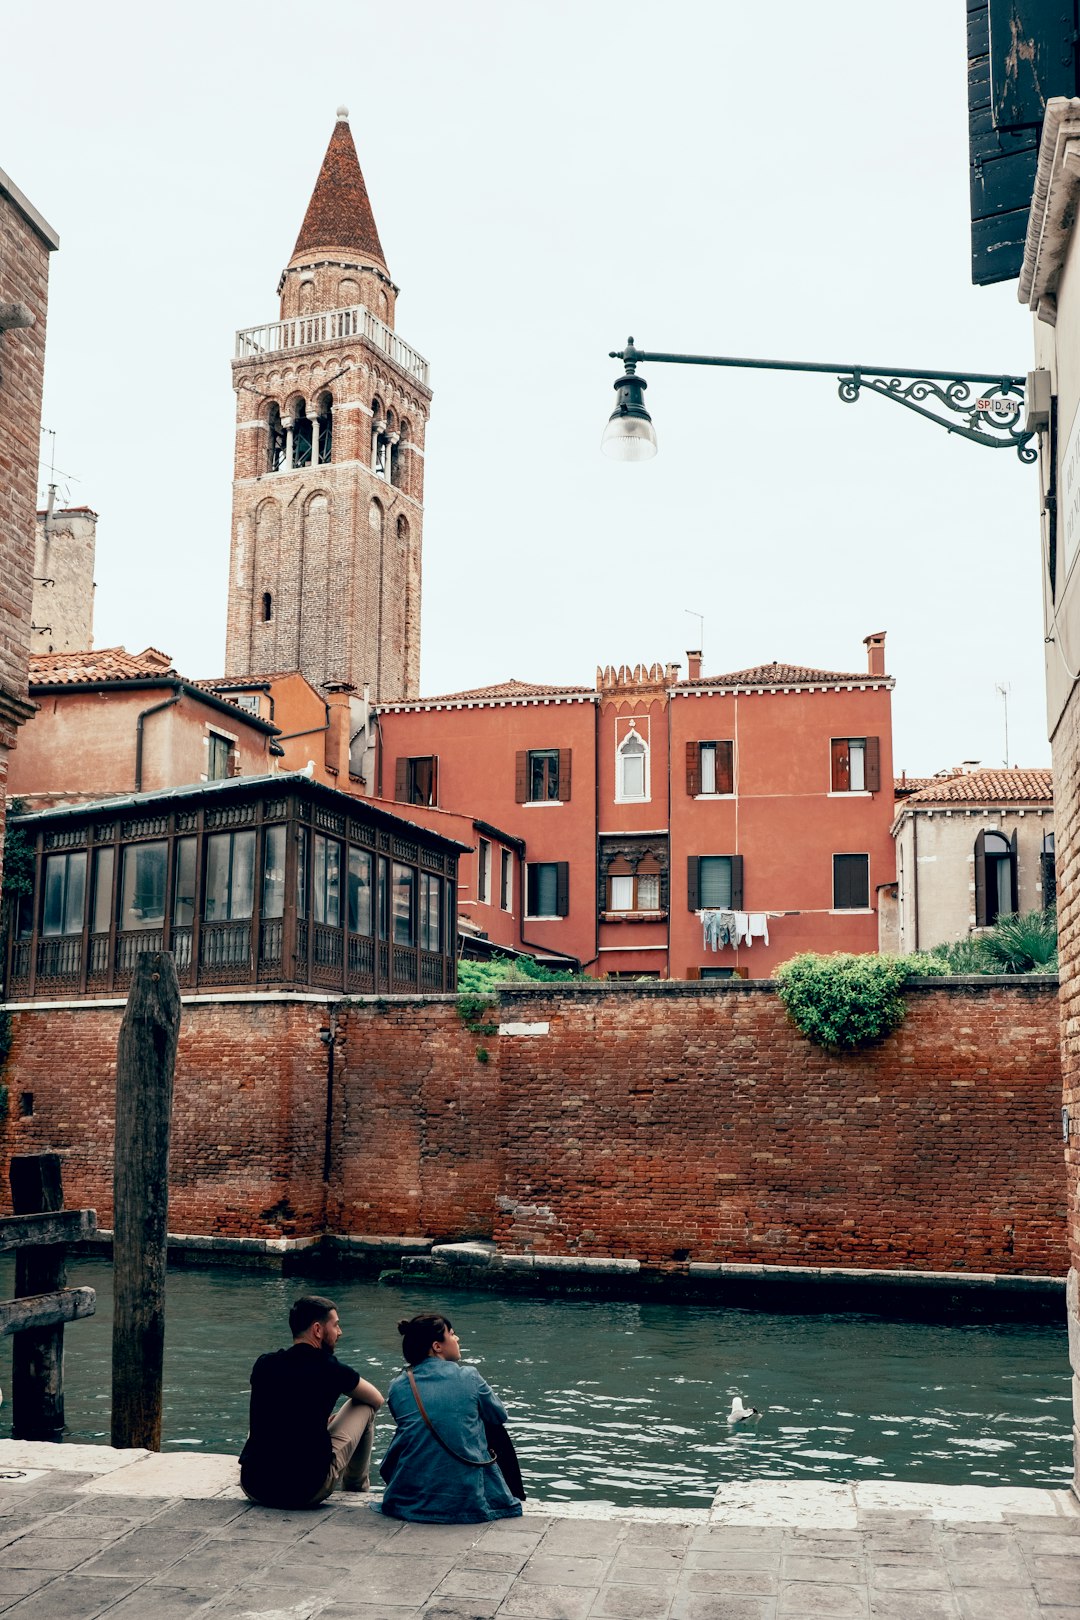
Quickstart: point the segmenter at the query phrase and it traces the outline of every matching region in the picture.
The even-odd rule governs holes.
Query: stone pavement
[[[474,1526],[422,1526],[383,1520],[362,1497],[338,1498],[310,1513],[255,1509],[240,1494],[234,1459],[0,1441],[0,1609],[7,1620],[93,1620],[97,1616],[151,1620],[313,1620],[726,1620],[789,1620],[825,1616],[872,1620],[1080,1620],[1080,1504],[1066,1491],[927,1487],[881,1482],[847,1485],[760,1481],[723,1487],[710,1510],[615,1510],[596,1505],[529,1508],[521,1519]]]

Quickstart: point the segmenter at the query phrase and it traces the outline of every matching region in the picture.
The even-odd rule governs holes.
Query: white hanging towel
[[[748,945],[754,937],[762,937],[765,945],[769,946],[768,916],[764,913],[749,914],[749,922]]]
[[[732,914],[734,919],[734,938],[733,943],[737,946],[743,943],[749,944],[751,938],[748,913],[737,911]]]

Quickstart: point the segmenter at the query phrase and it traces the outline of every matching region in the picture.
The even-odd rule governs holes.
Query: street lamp
[[[831,373],[837,377],[839,397],[848,404],[857,401],[865,388],[977,444],[991,448],[1014,449],[1023,464],[1035,463],[1038,453],[1029,443],[1035,428],[1022,420],[1027,379],[1003,374],[931,372],[899,368],[652,352],[637,349],[631,336],[624,351],[611,351],[609,357],[624,361],[624,375],[616,380],[617,403],[604,432],[601,449],[612,458],[625,461],[651,460],[657,449],[656,433],[642,397],[647,382],[636,373],[640,362],[687,364],[789,372]]]

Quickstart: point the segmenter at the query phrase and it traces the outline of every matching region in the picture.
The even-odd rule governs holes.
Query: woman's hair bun
[[[404,1335],[409,1325],[409,1319],[403,1318],[397,1322],[397,1331],[400,1335]]]

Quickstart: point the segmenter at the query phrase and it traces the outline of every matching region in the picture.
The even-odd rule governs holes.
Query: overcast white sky
[[[397,329],[430,360],[435,393],[427,455],[422,689],[429,694],[508,678],[592,683],[597,663],[682,659],[703,614],[706,673],[773,659],[861,671],[864,634],[887,629],[898,767],[924,774],[968,758],[1000,765],[1006,748],[999,683],[1009,686],[1009,763],[1046,764],[1035,474],[1010,453],[978,449],[872,396],[844,406],[831,378],[644,367],[661,453],[647,466],[616,465],[598,451],[619,367],[606,356],[632,332],[641,348],[1024,374],[1031,364],[1030,320],[1011,283],[985,290],[970,285],[963,0],[936,0],[932,29],[903,20],[893,0],[833,0],[826,12],[797,0],[412,0],[408,6],[189,0],[181,9],[110,0],[27,7],[6,1],[8,50],[23,53],[0,110],[0,163],[62,236],[52,269],[44,425],[55,430],[62,497],[98,510],[96,644],[159,645],[196,678],[222,670],[234,414],[229,369],[234,329],[276,318],[276,280],[291,251],[340,102],[346,104],[398,298]]]

